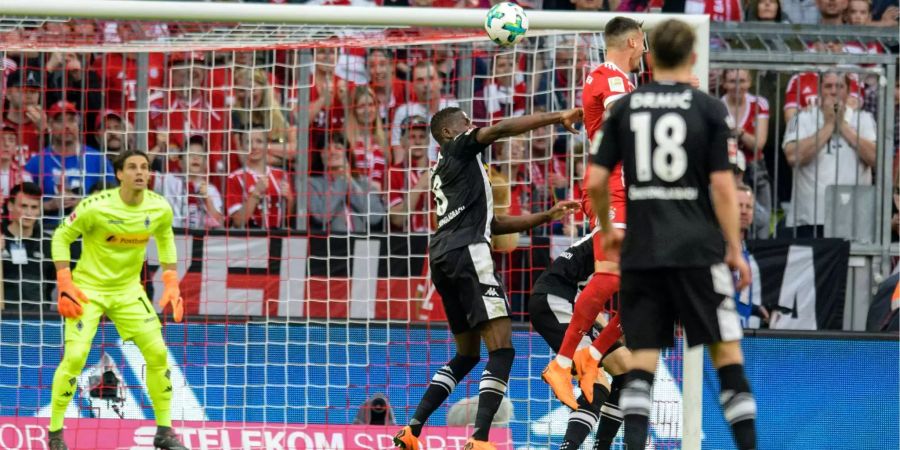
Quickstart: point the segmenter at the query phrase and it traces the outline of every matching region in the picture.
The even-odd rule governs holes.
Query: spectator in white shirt
[[[799,113],[788,123],[783,144],[783,150],[787,161],[794,169],[794,184],[786,221],[787,227],[794,227],[798,237],[812,237],[821,236],[825,215],[825,188],[832,185],[872,185],[872,170],[876,162],[876,127],[874,118],[870,113],[852,108],[847,105],[848,95],[848,80],[846,75],[830,72],[823,75],[821,91],[821,106],[807,108]]]

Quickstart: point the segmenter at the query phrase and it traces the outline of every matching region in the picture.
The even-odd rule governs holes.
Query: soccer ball
[[[528,29],[528,19],[523,9],[515,3],[505,2],[494,5],[488,12],[485,21],[484,27],[490,39],[500,46],[511,46],[516,44],[523,39]]]

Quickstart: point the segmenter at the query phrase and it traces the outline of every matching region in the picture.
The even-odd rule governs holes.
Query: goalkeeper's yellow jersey
[[[155,238],[161,263],[176,263],[176,250],[172,225],[173,211],[167,200],[151,190],[145,190],[142,204],[135,206],[127,205],[120,199],[119,188],[114,188],[97,193],[81,201],[76,208],[55,231],[52,240],[52,256],[54,261],[71,261],[70,245],[82,235],[82,254],[73,273],[73,279],[79,287],[104,292],[120,291],[140,283],[140,274],[146,255],[146,247],[151,237]]]

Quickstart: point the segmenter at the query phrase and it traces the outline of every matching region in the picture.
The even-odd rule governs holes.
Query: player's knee
[[[481,336],[489,352],[500,349],[512,347],[512,334],[511,321],[507,316],[502,318],[494,319],[482,325]]]
[[[454,338],[456,342],[457,352],[459,354],[468,357],[479,358],[480,356],[481,336],[475,331],[471,330],[467,332],[455,335]]]
[[[630,369],[628,358],[630,355],[626,348],[620,346],[607,355],[603,360],[603,368],[613,376],[623,374],[628,372]]]
[[[141,351],[148,367],[165,367],[167,364],[167,349],[164,342],[161,337],[159,339],[155,339],[141,348]]]
[[[711,358],[715,367],[719,368],[730,365],[737,364],[743,364],[744,361],[742,351],[740,345],[740,341],[731,341],[727,342],[721,342],[710,345],[709,349]]]
[[[578,327],[580,332],[585,333],[592,327],[598,315],[603,309],[604,302],[598,298],[586,297],[579,297],[579,301],[577,301],[573,309],[573,315],[571,323]]]
[[[614,262],[606,261],[595,261],[595,272],[611,274],[618,275],[620,272],[619,264]]]
[[[63,359],[60,364],[63,369],[70,373],[80,373],[84,367],[90,351],[90,346],[88,343],[76,342],[67,342],[65,347]]]

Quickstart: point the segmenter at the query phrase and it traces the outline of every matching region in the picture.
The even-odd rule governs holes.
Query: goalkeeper
[[[48,447],[52,450],[67,450],[62,432],[64,415],[76,389],[76,380],[85,365],[101,316],[106,314],[115,325],[123,340],[133,340],[146,360],[147,384],[158,428],[153,443],[157,449],[187,450],[171,428],[170,409],[172,386],[167,358],[167,348],[162,337],[160,321],[141,284],[140,273],[145,259],[146,245],[152,236],[156,239],[165,287],[160,304],[164,308],[171,303],[176,323],[182,321],[183,309],[176,269],[176,250],[172,226],[173,212],[166,199],[147,188],[150,178],[149,159],[146,153],[130,150],[120,154],[113,165],[121,187],[100,192],[81,201],[75,210],[56,230],[52,239],[52,256],[57,269],[58,310],[65,319],[65,350],[63,358],[54,375],[52,387],[52,408]],[[70,246],[80,235],[83,240],[83,253],[73,274],[70,270]]]

